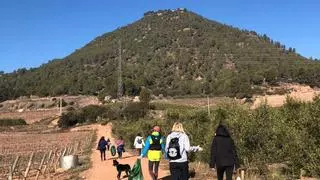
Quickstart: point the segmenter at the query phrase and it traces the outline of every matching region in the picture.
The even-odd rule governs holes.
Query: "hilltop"
[[[149,87],[155,95],[174,96],[207,95],[249,97],[255,93],[261,93],[261,85],[275,85],[281,82],[293,82],[306,84],[312,87],[320,85],[320,63],[303,57],[296,52],[295,48],[287,47],[265,35],[258,34],[254,31],[244,30],[207,19],[197,14],[184,9],[164,10],[146,12],[140,20],[126,26],[101,35],[63,59],[56,59],[37,68],[28,69],[20,69],[12,73],[0,75],[0,101],[16,98],[25,95],[54,96],[65,94],[74,95],[97,95],[101,97],[107,95],[116,96],[118,84],[118,62],[120,45],[121,43],[122,74],[124,93],[128,95],[138,95],[141,86]]]

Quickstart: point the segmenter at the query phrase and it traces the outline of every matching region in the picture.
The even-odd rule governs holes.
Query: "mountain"
[[[160,94],[174,96],[199,95],[220,95],[244,97],[260,91],[259,86],[263,84],[275,84],[279,82],[295,82],[316,86],[320,86],[320,63],[303,57],[296,52],[295,48],[287,47],[279,42],[273,40],[266,35],[260,35],[253,31],[243,30],[208,19],[184,9],[164,10],[147,12],[140,20],[111,32],[101,35],[63,59],[56,59],[37,68],[28,69],[19,69],[12,73],[6,74],[0,74],[0,100],[12,99],[24,95],[38,95],[42,96],[68,94],[74,95],[83,94],[90,94],[102,96],[109,95],[116,96],[118,84],[118,69],[119,49],[121,49],[122,69],[122,75],[124,91],[127,95],[134,95],[138,94],[140,87],[144,86],[152,90],[155,95]]]

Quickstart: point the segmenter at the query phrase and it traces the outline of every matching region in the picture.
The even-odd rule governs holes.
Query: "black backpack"
[[[181,158],[180,147],[179,143],[179,139],[180,138],[176,137],[174,138],[173,138],[170,140],[168,149],[167,153],[167,157],[171,160],[176,160]]]
[[[161,142],[160,144],[161,136],[160,135],[158,136],[151,135],[152,143],[151,145],[150,143],[150,147],[149,150],[161,150]]]
[[[138,138],[137,143],[140,144],[142,143],[142,138]]]

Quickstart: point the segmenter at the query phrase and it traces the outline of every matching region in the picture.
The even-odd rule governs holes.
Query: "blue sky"
[[[266,34],[275,40],[279,41],[287,46],[296,48],[297,52],[306,57],[320,58],[320,0],[263,0],[226,0],[222,1],[206,0],[130,0],[123,1],[118,0],[0,0],[0,71],[11,72],[16,69],[24,67],[28,68],[33,67],[37,67],[55,58],[63,58],[75,50],[80,48],[97,36],[133,22],[141,18],[144,12],[151,10],[166,9],[174,9],[180,7],[184,7],[207,18],[237,27],[252,30],[262,34]]]

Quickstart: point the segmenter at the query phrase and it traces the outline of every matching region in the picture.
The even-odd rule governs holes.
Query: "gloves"
[[[202,149],[199,145],[197,146],[191,146],[189,151],[192,152],[203,151],[203,147]]]
[[[203,151],[203,147],[202,149],[199,145],[197,147],[198,151]]]

